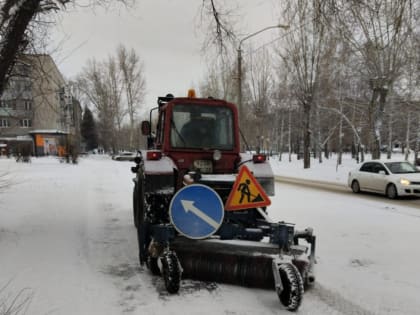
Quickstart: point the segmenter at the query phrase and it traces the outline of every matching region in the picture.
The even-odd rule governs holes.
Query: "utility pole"
[[[237,103],[239,115],[239,125],[242,130],[243,128],[244,118],[244,111],[242,101],[242,52],[241,47],[243,42],[248,39],[265,31],[271,29],[278,28],[289,29],[289,25],[278,24],[278,25],[269,26],[248,35],[243,38],[239,41],[239,43],[237,51],[237,63],[238,67],[237,72],[238,78],[238,92],[237,90],[238,98],[238,105]]]

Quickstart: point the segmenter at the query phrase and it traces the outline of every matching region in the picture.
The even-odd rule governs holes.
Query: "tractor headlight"
[[[406,179],[402,178],[401,177],[400,182],[401,184],[405,186],[406,186],[410,185],[410,181]]]
[[[220,160],[222,156],[222,154],[220,150],[214,150],[213,155],[213,160],[216,161]]]

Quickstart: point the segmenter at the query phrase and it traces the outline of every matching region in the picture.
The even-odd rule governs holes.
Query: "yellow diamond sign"
[[[249,209],[250,208],[262,207],[270,205],[271,201],[259,183],[247,167],[244,164],[241,168],[225,205],[225,210],[229,211]]]

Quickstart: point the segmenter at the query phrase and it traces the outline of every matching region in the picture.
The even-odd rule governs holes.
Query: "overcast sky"
[[[107,10],[100,8],[72,9],[63,14],[53,34],[54,44],[62,43],[59,52],[53,55],[59,68],[66,78],[71,78],[80,72],[90,57],[101,61],[106,59],[108,55],[115,54],[118,45],[122,44],[129,48],[134,48],[144,62],[146,74],[147,90],[146,107],[155,107],[156,97],[171,93],[177,96],[184,96],[189,88],[196,87],[199,81],[203,78],[207,67],[201,51],[205,29],[200,27],[200,9],[202,4],[202,0],[138,0],[134,9],[123,8]],[[242,34],[247,35],[265,27],[284,22],[277,20],[272,0],[242,0],[237,2],[241,9],[237,11]],[[257,47],[278,36],[278,31],[272,30],[250,39],[248,43]],[[236,2],[232,0],[230,4]]]

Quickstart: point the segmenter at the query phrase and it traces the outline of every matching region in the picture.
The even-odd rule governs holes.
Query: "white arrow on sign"
[[[190,211],[196,215],[204,221],[216,229],[218,229],[220,225],[220,224],[207,215],[202,211],[193,205],[194,201],[186,200],[181,200],[181,203],[185,211],[188,212]]]

